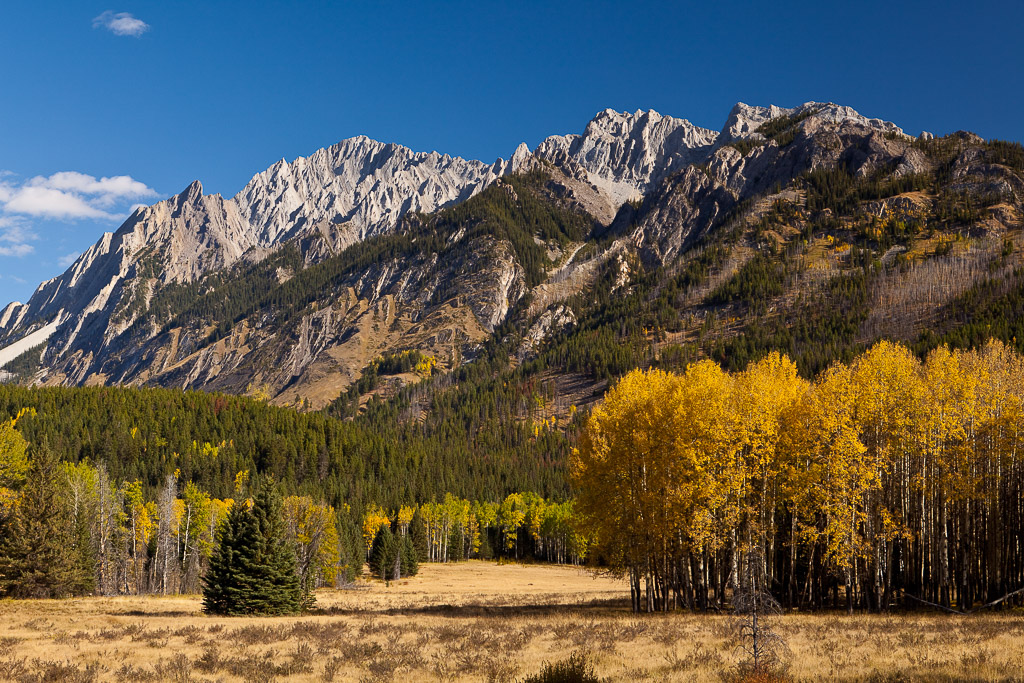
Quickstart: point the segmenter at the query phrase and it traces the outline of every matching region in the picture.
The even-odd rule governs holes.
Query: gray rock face
[[[516,354],[517,358],[521,361],[529,357],[548,337],[571,327],[576,324],[576,317],[572,310],[563,304],[557,304],[544,311],[536,320],[523,337]]]
[[[864,117],[850,107],[829,103],[808,102],[797,107],[786,109],[771,104],[767,107],[753,106],[738,102],[731,111],[717,141],[720,145],[756,133],[757,128],[764,123],[780,116],[796,116],[809,111],[815,111],[814,118],[826,123],[836,124],[851,122],[881,132],[890,132],[903,134],[902,130],[894,124],[883,120]]]
[[[55,339],[63,353],[78,341],[85,324],[97,334],[86,340],[89,345],[101,346],[133,321],[129,306],[137,297],[146,298],[142,282],[152,278],[162,284],[194,282],[207,273],[231,266],[245,256],[257,259],[287,242],[318,235],[321,251],[309,254],[308,262],[338,251],[370,235],[388,232],[409,211],[429,212],[471,197],[512,168],[512,163],[500,159],[490,164],[432,153],[416,153],[404,147],[358,136],[289,163],[282,161],[256,176],[233,199],[204,194],[198,180],[178,195],[137,211],[114,233],[107,233],[62,275],[41,285],[26,305],[0,319],[0,347],[64,315],[69,319]],[[526,150],[516,150],[521,163]]]
[[[698,168],[690,167],[668,181],[652,195],[650,205],[632,234],[632,241],[643,259],[648,263],[663,264],[669,262],[696,239],[707,232],[719,216],[725,213],[736,203],[736,199],[725,184],[717,182]]]
[[[257,243],[270,246],[309,231],[320,223],[326,223],[345,233],[348,243],[392,229],[402,215],[410,211],[430,212],[470,197],[511,169],[512,163],[499,159],[491,165],[436,153],[416,153],[401,145],[381,143],[359,135],[289,164],[283,160],[256,176],[232,199],[249,225]],[[338,247],[348,246],[343,238]]]
[[[591,182],[623,201],[645,193],[661,179],[693,163],[698,163],[706,157],[717,137],[717,132],[695,126],[687,120],[664,116],[653,111],[638,111],[632,114],[607,109],[596,116],[587,126],[582,135],[551,136],[542,142],[533,153],[538,157],[555,163],[562,155],[571,159],[588,172]]]

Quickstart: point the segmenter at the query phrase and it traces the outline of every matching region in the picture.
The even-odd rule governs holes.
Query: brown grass
[[[45,601],[0,601],[0,680],[25,681],[513,681],[537,672],[544,662],[564,659],[576,650],[588,653],[599,675],[618,681],[717,681],[734,671],[738,656],[728,616],[679,614],[636,617],[628,612],[627,588],[623,582],[592,576],[570,567],[502,565],[469,562],[446,566],[424,565],[421,576],[386,587],[378,582],[363,582],[350,589],[320,592],[317,613],[294,618],[222,618],[203,616],[199,598],[146,596]],[[832,615],[788,615],[775,619],[775,629],[788,641],[790,680],[1020,680],[1024,669],[1024,618],[1012,612],[963,617],[938,614],[858,616]]]

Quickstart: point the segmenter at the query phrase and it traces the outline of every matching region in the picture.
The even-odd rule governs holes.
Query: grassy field
[[[575,651],[587,652],[600,675],[616,681],[717,681],[734,669],[738,654],[729,616],[677,614],[636,617],[628,612],[628,590],[624,582],[593,576],[569,567],[502,565],[470,562],[448,565],[423,565],[420,576],[386,586],[379,582],[361,582],[351,589],[319,592],[316,613],[292,618],[219,618],[203,616],[199,597],[126,597],[44,601],[0,601],[0,680],[23,681],[513,681],[537,672],[546,661],[562,660]],[[774,619],[775,628],[789,643],[789,676],[795,680],[1021,680],[1024,675],[1024,617],[1014,612],[967,616],[929,614],[874,616],[788,615]]]

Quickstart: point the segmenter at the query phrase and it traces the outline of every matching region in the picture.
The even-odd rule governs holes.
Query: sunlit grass
[[[729,616],[679,614],[636,616],[628,612],[628,590],[624,582],[598,578],[571,567],[503,565],[468,562],[450,565],[424,565],[420,576],[386,586],[378,582],[362,582],[350,589],[319,592],[317,612],[302,617],[230,618],[204,616],[198,596],[89,598],[60,601],[0,601],[0,680],[110,681],[513,681],[538,672],[545,662],[564,660],[574,652],[587,652],[598,675],[617,681],[647,680],[718,681],[739,661]],[[940,614],[884,615],[793,614],[775,618],[774,626],[792,650],[788,672],[794,680],[1006,680],[1024,672],[1024,617],[1006,612],[965,617]]]

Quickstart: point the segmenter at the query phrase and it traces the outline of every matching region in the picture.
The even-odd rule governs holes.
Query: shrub
[[[524,678],[522,683],[601,683],[601,679],[597,677],[587,655],[581,652],[573,652],[568,659],[554,663],[546,663],[538,674]]]

